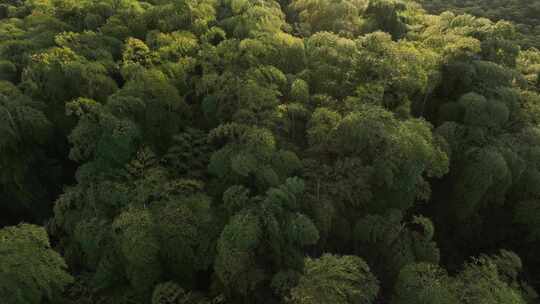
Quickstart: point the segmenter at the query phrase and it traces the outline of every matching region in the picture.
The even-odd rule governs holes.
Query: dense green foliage
[[[429,304],[532,304],[539,300],[535,290],[540,288],[540,149],[540,52],[523,39],[523,26],[499,19],[507,13],[482,12],[495,21],[451,11],[432,16],[413,1],[391,0],[0,0],[0,302],[8,304],[267,304]],[[531,29],[539,26],[534,14],[523,20]],[[431,1],[428,7],[437,10],[445,3]]]
[[[518,43],[525,47],[533,47],[540,48],[540,40],[538,37],[540,34],[540,2],[532,0],[418,0],[424,7],[424,8],[432,13],[439,14],[445,11],[452,11],[459,14],[470,14],[475,16],[482,17],[497,21],[500,20],[506,20],[514,22],[517,28],[521,33],[518,39]]]
[[[0,262],[0,296],[4,303],[20,303],[39,304],[46,300],[52,300],[61,293],[65,286],[72,283],[73,279],[66,271],[67,266],[61,257],[51,249],[46,231],[42,227],[26,224],[21,224],[17,226],[0,229],[0,254],[2,258]]]

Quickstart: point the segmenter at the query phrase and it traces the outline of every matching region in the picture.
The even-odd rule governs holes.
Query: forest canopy
[[[517,40],[518,43],[527,48],[531,47],[540,48],[540,38],[538,38],[540,34],[540,2],[532,0],[416,0],[421,3],[425,9],[432,13],[439,14],[445,11],[452,11],[459,14],[470,14],[479,17],[487,18],[494,21],[505,20],[513,22],[516,28],[520,33]]]
[[[534,304],[540,300],[540,181],[540,56],[538,36],[540,6],[534,1],[505,1],[305,0],[0,0],[0,297],[2,304],[413,304]]]

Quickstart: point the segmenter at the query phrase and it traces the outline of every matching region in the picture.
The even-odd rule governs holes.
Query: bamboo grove
[[[0,0],[0,228],[0,303],[11,304],[453,304],[537,304],[540,281],[540,51],[523,43],[523,31],[510,22],[450,12],[431,15],[413,0]]]

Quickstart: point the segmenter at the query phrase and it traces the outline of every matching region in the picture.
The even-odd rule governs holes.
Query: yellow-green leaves
[[[0,296],[5,304],[39,304],[46,300],[55,301],[67,285],[73,282],[73,278],[66,272],[67,267],[60,255],[51,249],[48,237],[44,229],[37,226],[26,224],[22,224],[18,226],[4,228],[0,230]]]
[[[287,303],[302,304],[323,304],[327,303],[346,304],[368,304],[373,303],[379,291],[378,281],[372,274],[368,265],[360,258],[356,256],[341,256],[329,254],[325,254],[318,259],[306,258],[304,274],[301,275],[298,285],[291,290],[291,295]]]
[[[434,303],[454,304],[461,303],[510,303],[514,304],[526,303],[516,279],[518,274],[521,270],[521,260],[512,252],[501,250],[498,255],[488,256],[482,256],[478,258],[473,258],[471,262],[465,264],[462,271],[454,277],[449,276],[446,272],[436,264],[420,263],[405,266],[400,272],[393,299],[392,304]]]
[[[368,1],[362,0],[344,0],[334,1],[312,0],[295,0],[291,2],[290,6],[298,15],[300,23],[298,25],[300,33],[306,37],[321,31],[329,31],[345,37],[355,37],[362,29],[363,22],[362,14],[367,5]]]
[[[455,293],[455,289],[450,278],[444,269],[435,264],[423,263],[409,264],[401,269],[395,289],[395,293],[391,302],[393,304],[409,304],[418,303],[435,304],[439,303],[444,304],[455,304],[460,303]]]

